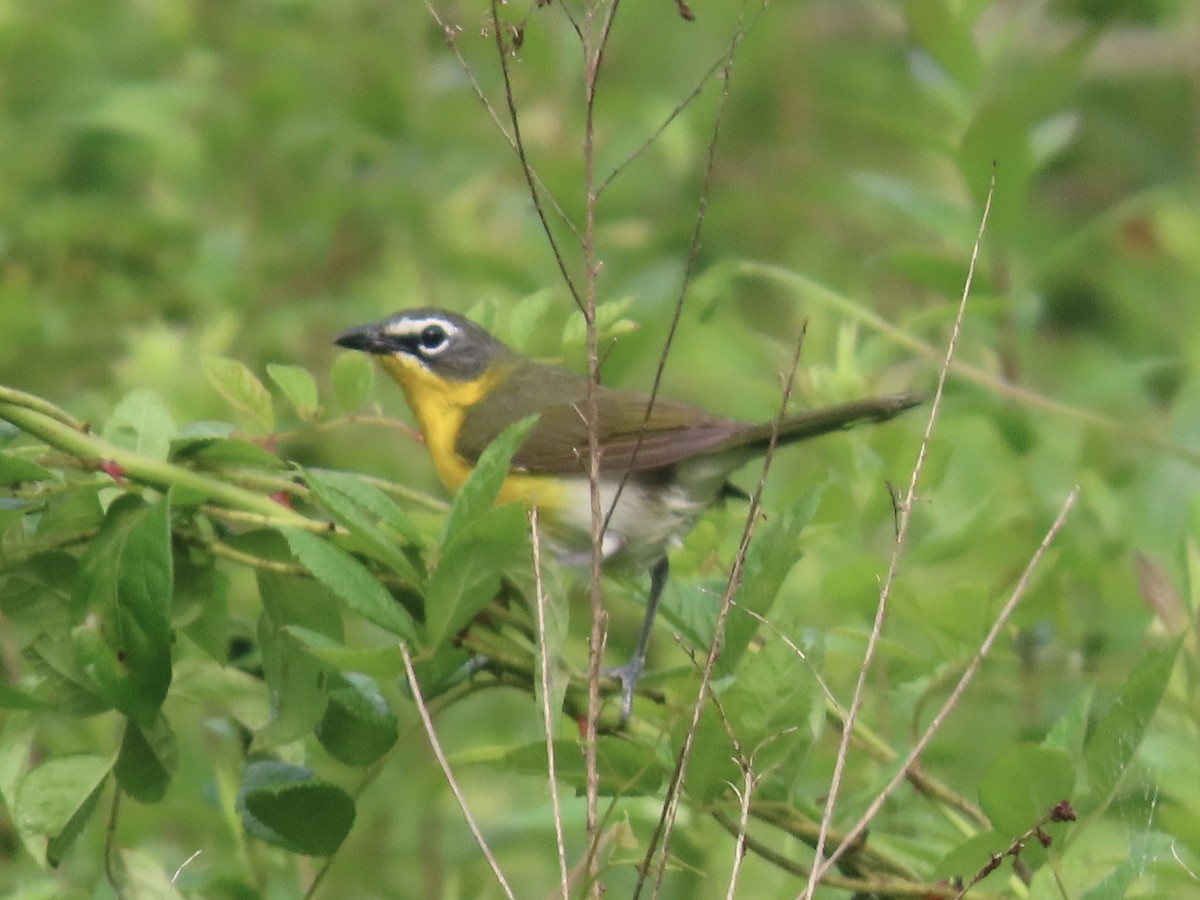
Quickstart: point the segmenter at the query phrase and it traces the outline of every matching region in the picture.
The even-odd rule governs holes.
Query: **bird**
[[[348,328],[334,338],[338,346],[371,354],[400,386],[415,417],[440,480],[452,494],[464,483],[483,450],[508,426],[537,413],[537,422],[515,453],[496,502],[519,501],[538,508],[541,536],[561,561],[576,565],[591,561],[594,534],[589,469],[588,377],[570,370],[530,359],[500,341],[479,324],[454,312],[428,307],[402,310],[376,322]],[[599,549],[604,567],[650,571],[646,609],[634,653],[624,666],[605,671],[621,683],[621,723],[631,715],[635,688],[644,668],[655,615],[669,573],[668,550],[680,544],[699,516],[722,498],[746,495],[728,481],[737,468],[765,452],[773,442],[781,446],[869,422],[884,422],[923,402],[922,392],[897,393],[799,412],[765,423],[750,423],[717,415],[678,401],[601,385],[595,387],[595,431],[599,452],[599,498],[606,520]]]

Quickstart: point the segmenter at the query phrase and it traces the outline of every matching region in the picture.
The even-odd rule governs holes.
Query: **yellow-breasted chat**
[[[373,354],[401,387],[421,429],[438,476],[452,493],[463,483],[480,454],[506,426],[536,413],[540,417],[516,454],[498,499],[537,505],[543,534],[562,560],[581,563],[591,559],[593,526],[589,476],[589,436],[586,376],[523,357],[466,317],[440,309],[420,308],[398,312],[379,322],[351,328],[336,336],[337,345]],[[741,494],[727,479],[743,463],[765,452],[773,437],[780,446],[863,423],[885,421],[923,401],[919,392],[880,396],[790,415],[777,422],[749,423],[714,415],[684,403],[640,393],[599,386],[596,395],[601,508],[608,518],[600,550],[605,563],[650,568],[651,582],[644,622],[634,654],[626,665],[612,672],[622,683],[622,720],[630,714],[634,689],[643,668],[653,620],[668,573],[667,553],[691,528],[699,515],[723,496]]]

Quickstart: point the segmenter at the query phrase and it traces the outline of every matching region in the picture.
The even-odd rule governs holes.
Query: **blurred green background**
[[[1038,739],[1090,689],[1110,699],[1144,649],[1193,622],[1200,457],[1200,7],[1184,0],[1001,2],[695,4],[691,23],[666,2],[622,4],[604,61],[595,113],[599,180],[636,150],[701,83],[702,91],[602,192],[597,227],[601,295],[641,327],[604,346],[606,383],[648,389],[679,290],[704,181],[721,81],[705,78],[741,27],[691,287],[665,374],[664,393],[743,419],[768,419],[778,408],[781,375],[807,322],[795,402],[804,406],[933,383],[937,364],[910,342],[945,348],[992,176],[996,191],[958,354],[973,375],[952,374],[867,715],[898,746],[971,653],[1073,484],[1084,493],[999,652],[924,763],[969,796],[1001,746]],[[531,354],[583,368],[582,334],[516,160],[432,16],[419,4],[379,0],[0,2],[0,382],[41,395],[96,423],[133,388],[161,391],[178,423],[229,415],[198,367],[203,355],[307,366],[325,386],[336,331],[410,305],[437,305],[481,316]],[[885,478],[905,486],[924,421],[919,413],[902,424],[832,439],[780,457],[765,494],[768,514],[805,488],[824,484],[823,500],[789,584],[796,627],[823,640],[825,676],[848,698],[892,535]],[[322,890],[330,897],[495,896],[495,888],[416,731],[363,798],[358,822]],[[292,862],[237,842],[213,810],[213,757],[236,753],[192,707],[196,732],[165,805],[125,810],[120,840],[149,852],[169,870],[199,848],[205,896],[287,896]],[[501,10],[525,35],[509,63],[528,154],[546,186],[576,224],[583,213],[581,53],[562,9],[528,1]],[[1200,853],[1200,803],[1195,786],[1197,710],[1194,681],[1179,678],[1094,856],[1064,868],[1078,889],[1150,835],[1170,834],[1194,863]],[[510,878],[538,897],[556,884],[544,780],[468,769],[463,784]],[[348,426],[293,436],[284,449],[301,462],[368,471],[438,494],[423,448],[392,431]],[[451,751],[538,738],[535,707],[516,692],[491,692],[447,710],[438,728]],[[678,897],[723,896],[731,842],[709,822],[684,823],[665,892]],[[487,4],[434,3],[494,111],[508,121]],[[674,565],[684,578],[728,565],[743,507],[707,518]],[[60,870],[19,896],[102,896],[97,825]],[[1171,856],[1148,852],[1131,890],[1158,897],[1198,887]],[[47,728],[45,746],[55,753],[110,740],[103,720]],[[743,895],[792,896],[801,884],[750,858]],[[0,885],[11,890],[34,875],[10,834],[0,858]],[[831,748],[823,746],[802,782],[819,797]],[[582,277],[577,242],[552,212],[573,276]],[[374,392],[386,411],[407,417],[397,389],[381,381]],[[1171,588],[1148,591],[1134,564],[1137,553]],[[622,896],[629,869],[613,873],[612,896]],[[235,871],[257,870],[259,895]]]

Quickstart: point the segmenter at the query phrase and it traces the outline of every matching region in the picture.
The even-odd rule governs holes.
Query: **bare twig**
[[[797,342],[785,383],[779,412],[775,418],[772,434],[764,455],[759,479],[750,501],[746,521],[715,624],[713,640],[706,658],[689,726],[676,761],[676,766],[667,790],[659,820],[648,844],[635,888],[634,898],[639,897],[651,870],[651,864],[661,841],[662,849],[654,872],[655,896],[661,883],[669,853],[669,846],[690,757],[715,664],[720,652],[725,625],[735,594],[740,586],[747,553],[759,519],[762,494],[777,444],[778,428],[790,401],[804,336],[803,330]]]
[[[994,186],[994,176],[986,199],[957,314],[941,368],[925,431],[903,503],[891,559],[881,591],[873,624],[843,728],[815,851],[815,863],[801,898],[811,900],[821,874],[829,869],[828,861],[821,862],[825,848],[827,832],[831,824],[848,755],[849,747],[857,715],[864,698],[866,684],[886,616],[891,589],[898,569],[913,511],[918,481],[924,465],[933,429],[939,413],[947,377],[960,332],[990,209]]]
[[[549,787],[553,812],[563,900],[568,900],[570,888],[561,807],[558,791],[554,742],[554,723],[556,715],[551,706],[551,687],[549,646],[546,635],[546,608],[547,600],[541,562],[541,543],[538,519],[538,507],[535,502],[529,512],[532,546],[537,628],[537,642],[540,658],[539,676],[541,683],[543,721],[546,741]]]
[[[402,642],[398,645],[401,652],[410,689],[432,750],[458,803],[467,824],[476,842],[487,861],[505,895],[511,900],[516,900],[506,879],[472,815],[442,749],[426,704],[421,693],[410,653],[406,643]]]
[[[524,151],[522,145],[507,131],[494,107],[483,90],[458,46],[457,37],[459,30],[456,26],[447,24],[440,16],[430,0],[424,0],[425,6],[430,15],[442,30],[446,40],[446,44],[455,55],[475,94],[508,144],[521,158]],[[529,163],[525,176],[532,179],[531,191],[541,191],[541,196],[545,196],[561,220],[579,240],[581,237],[577,227],[553,194],[547,187],[535,168]]]
[[[684,304],[695,268],[700,246],[700,239],[707,210],[708,199],[714,176],[718,142],[728,96],[735,52],[747,29],[743,24],[745,9],[744,4],[738,27],[722,60],[722,87],[714,120],[712,135],[708,145],[708,157],[683,273],[673,309],[672,317],[659,356],[641,427],[638,432],[628,465],[618,485],[605,517],[604,527],[607,529],[642,447],[646,426],[650,419],[659,390],[672,344],[681,319]],[[684,103],[692,101],[690,96]]]
[[[170,880],[171,885],[175,884],[185,868],[189,866],[194,861],[203,853],[203,849],[197,849],[177,867]]]
[[[909,771],[960,699],[1027,590],[1033,574],[1049,546],[1061,530],[1071,509],[1079,496],[1080,489],[1077,485],[1065,500],[1055,520],[1032,556],[1008,600],[955,687],[893,777],[868,807],[860,819],[847,833],[842,843],[829,854],[814,870],[819,878],[863,832],[901,781],[905,779]]]
[[[1152,430],[1045,396],[1027,387],[1010,382],[970,364],[955,360],[949,368],[954,376],[1029,408],[1057,415],[1166,452],[1195,466],[1200,466],[1200,449],[1170,439]],[[738,273],[775,282],[813,302],[822,304],[857,322],[866,325],[898,346],[931,360],[941,358],[944,352],[815,280],[780,266],[752,261],[742,261],[735,266]]]
[[[738,45],[757,21],[757,17],[766,7],[765,1],[754,18],[746,20],[744,16],[745,6],[737,24],[728,48],[721,56],[717,58],[701,76],[690,92],[678,102],[674,109],[668,114],[658,128],[627,156],[615,165],[598,189],[601,194],[643,153],[657,141],[675,119],[696,100],[713,76],[722,71],[727,88],[729,63]],[[710,144],[710,172],[712,149],[715,144],[715,138]],[[709,173],[706,173],[705,195],[707,192]],[[717,118],[719,123],[722,113],[718,111]]]
[[[512,144],[522,168],[534,207],[541,223],[562,277],[576,305],[581,311],[585,311],[585,304],[572,277],[544,210],[537,179],[528,158],[520,128],[520,124],[508,61],[508,57],[498,11],[498,0],[491,0],[490,7],[494,38],[504,83],[504,93],[512,129]],[[584,244],[588,243],[588,230],[585,226]]]
[[[1170,846],[1170,850],[1172,857],[1175,861],[1193,881],[1200,881],[1200,876],[1187,865],[1181,857],[1178,848],[1178,838],[1173,838]]]
[[[591,563],[589,596],[591,615],[589,650],[588,712],[585,725],[584,748],[586,775],[587,869],[593,895],[601,897],[605,889],[599,878],[597,850],[601,833],[598,812],[599,777],[597,753],[597,726],[600,710],[600,670],[607,634],[607,621],[601,589],[604,519],[600,493],[601,448],[599,438],[598,391],[600,383],[600,362],[596,324],[596,309],[600,268],[596,244],[598,200],[595,178],[595,109],[596,93],[606,45],[619,5],[619,0],[611,0],[597,32],[596,4],[585,3],[581,42],[584,61],[584,81],[585,111],[582,145],[585,181],[585,221],[582,248],[586,275],[585,296],[581,307],[585,317],[588,375],[585,401],[587,419],[589,492],[592,529]]]
[[[735,900],[737,884],[741,869],[741,865],[747,851],[747,841],[750,813],[751,800],[757,781],[752,767],[747,760],[739,760],[743,781],[740,789],[736,786],[732,787],[739,799],[739,814],[733,859],[726,896],[727,900]]]
[[[947,886],[926,884],[892,877],[854,878],[829,873],[822,881],[827,887],[853,892],[854,896],[869,897],[913,898],[917,900],[952,900],[956,891]],[[803,878],[808,878],[811,868],[780,853],[753,836],[745,835],[745,848],[782,871]],[[723,828],[732,835],[738,835],[738,823],[722,811],[714,811],[711,816]],[[997,900],[979,894],[975,900]]]
[[[772,633],[803,662],[822,691],[826,701],[827,717],[841,728],[844,724],[847,711],[836,698],[820,673],[812,664],[805,651],[768,618],[747,607],[738,607],[745,613],[749,615],[768,631]],[[963,813],[981,827],[988,826],[988,820],[977,806],[939,781],[916,769],[907,773],[908,780],[919,793],[938,802],[947,808]],[[864,749],[874,760],[890,766],[898,756],[892,747],[860,723],[856,723],[853,739],[856,745]]]
[[[970,890],[998,868],[1005,857],[1011,857],[1014,861],[1014,865],[1021,861],[1020,857],[1027,843],[1036,838],[1043,847],[1049,847],[1052,839],[1043,827],[1050,823],[1074,822],[1077,816],[1068,800],[1062,800],[1049,809],[1039,820],[1025,832],[1011,841],[1008,847],[1002,852],[992,854],[989,859],[959,891],[955,896],[955,900],[960,900]]]
[[[740,740],[719,698],[709,685],[708,696],[731,743],[733,750],[733,759],[742,775],[741,787],[729,781],[730,788],[738,798],[739,815],[735,844],[734,855],[727,892],[727,900],[733,900],[741,867],[746,851],[745,839],[748,831],[753,793],[762,777],[754,775],[753,752],[748,756],[744,751]],[[761,743],[755,752],[763,746]],[[692,662],[697,662],[692,655]]]

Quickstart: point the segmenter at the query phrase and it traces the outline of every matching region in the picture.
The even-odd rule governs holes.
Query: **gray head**
[[[497,357],[513,352],[480,326],[458,314],[435,308],[418,308],[398,312],[377,323],[354,327],[341,332],[335,339],[335,343],[343,347],[377,355],[402,357],[443,378],[459,381],[471,381],[481,376]]]

